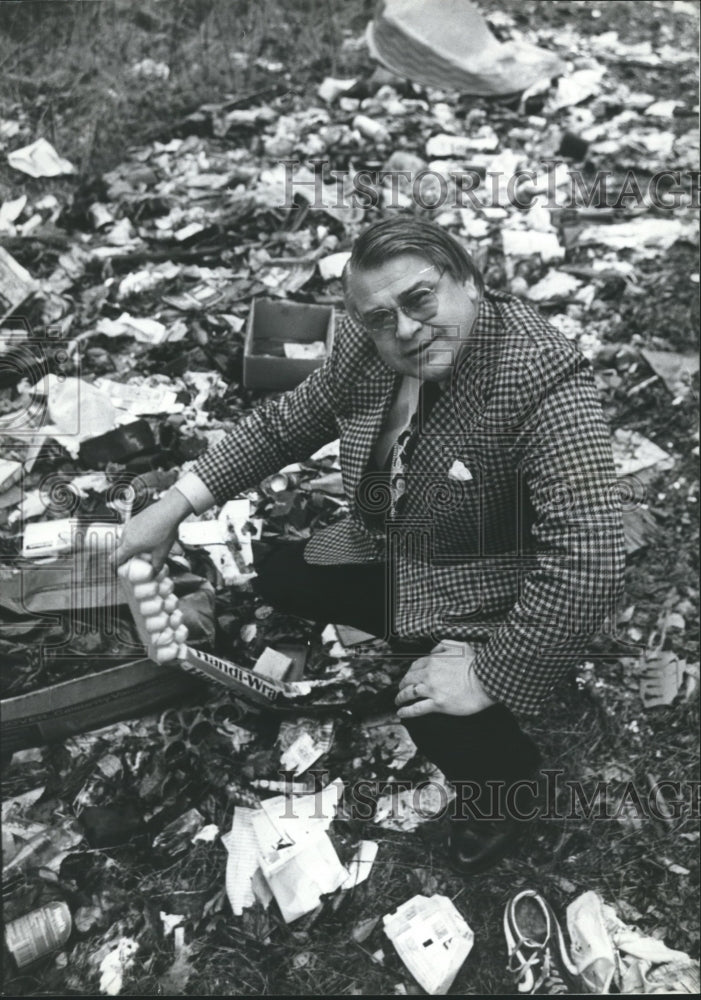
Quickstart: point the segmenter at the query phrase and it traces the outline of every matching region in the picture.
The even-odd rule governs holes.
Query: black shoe
[[[461,873],[467,875],[478,873],[487,869],[511,852],[516,842],[519,830],[519,824],[512,820],[503,819],[493,820],[472,818],[465,820],[452,819],[450,823],[449,846],[449,855],[451,866]]]

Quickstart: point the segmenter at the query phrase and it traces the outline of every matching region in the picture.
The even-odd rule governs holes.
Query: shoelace
[[[540,973],[537,977],[530,993],[535,994],[543,987],[542,992],[546,995],[568,995],[570,991],[557,966],[547,945],[542,945],[535,947],[532,955],[527,959],[514,967],[514,961],[520,948],[527,942],[521,937],[514,945],[507,962],[507,970],[514,976],[517,983],[521,980],[525,972],[532,968],[535,973],[540,965]]]
[[[515,982],[518,983],[524,976],[525,972],[535,966],[540,966],[543,959],[543,952],[544,946],[537,946],[530,957],[522,961],[518,961],[518,953],[525,943],[529,948],[535,946],[528,944],[524,938],[520,937],[514,944],[513,948],[508,957],[507,964],[507,971],[514,976]]]
[[[550,968],[543,978],[542,982],[543,992],[546,995],[568,995],[570,991],[561,974],[555,965],[551,963]]]

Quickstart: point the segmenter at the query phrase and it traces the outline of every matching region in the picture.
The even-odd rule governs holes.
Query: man
[[[307,618],[350,624],[385,637],[410,664],[397,693],[398,712],[420,750],[458,786],[460,808],[451,825],[450,852],[453,863],[465,872],[479,871],[501,856],[512,843],[518,800],[509,791],[536,773],[540,757],[534,742],[521,730],[511,711],[536,711],[555,684],[582,655],[589,637],[609,619],[622,581],[623,542],[609,438],[587,361],[533,310],[507,294],[484,292],[482,278],[466,251],[438,225],[412,217],[398,216],[372,224],[357,240],[343,278],[349,315],[342,323],[330,358],[296,389],[266,403],[245,418],[156,504],[134,518],[124,529],[118,560],[149,550],[157,567],[164,561],[183,517],[226,499],[340,435],[340,459],[350,515],[314,535],[308,543],[281,545],[258,566],[257,589],[271,604]]]

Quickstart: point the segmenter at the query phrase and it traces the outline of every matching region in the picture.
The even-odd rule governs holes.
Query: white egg
[[[157,615],[145,618],[144,625],[147,631],[152,634],[159,633],[163,631],[168,625],[168,615],[164,612],[157,614]]]
[[[163,609],[169,614],[176,610],[178,606],[178,597],[174,594],[170,594],[163,599]]]
[[[156,597],[149,598],[139,603],[139,609],[142,615],[145,617],[155,616],[164,611],[164,600],[159,596],[154,596]]]
[[[174,629],[178,627],[181,623],[183,619],[183,612],[178,608],[171,613],[169,617],[169,625]]]
[[[186,643],[188,636],[188,630],[186,625],[182,624],[175,628],[174,632],[174,636],[176,643],[181,644]]]
[[[153,569],[150,563],[143,559],[136,557],[130,561],[127,574],[127,579],[133,583],[141,583],[150,580],[153,576]]]
[[[154,657],[158,663],[164,663],[176,659],[178,655],[178,646],[174,643],[173,643],[165,647],[160,647],[154,650]]]
[[[165,578],[157,584],[157,588],[158,592],[161,596],[165,597],[169,595],[173,592],[174,586],[172,579],[168,578]]]
[[[134,597],[139,601],[148,598],[155,597],[158,592],[158,585],[154,579],[148,582],[135,584],[133,590]]]
[[[167,626],[162,632],[152,637],[152,643],[157,647],[164,647],[174,642],[174,631]]]

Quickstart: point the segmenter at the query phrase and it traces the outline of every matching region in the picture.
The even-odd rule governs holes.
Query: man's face
[[[348,304],[353,314],[363,322],[382,359],[397,372],[426,380],[440,382],[449,377],[476,321],[480,297],[478,290],[469,280],[462,284],[427,260],[415,254],[406,254],[390,260],[378,268],[352,272],[348,285]]]

